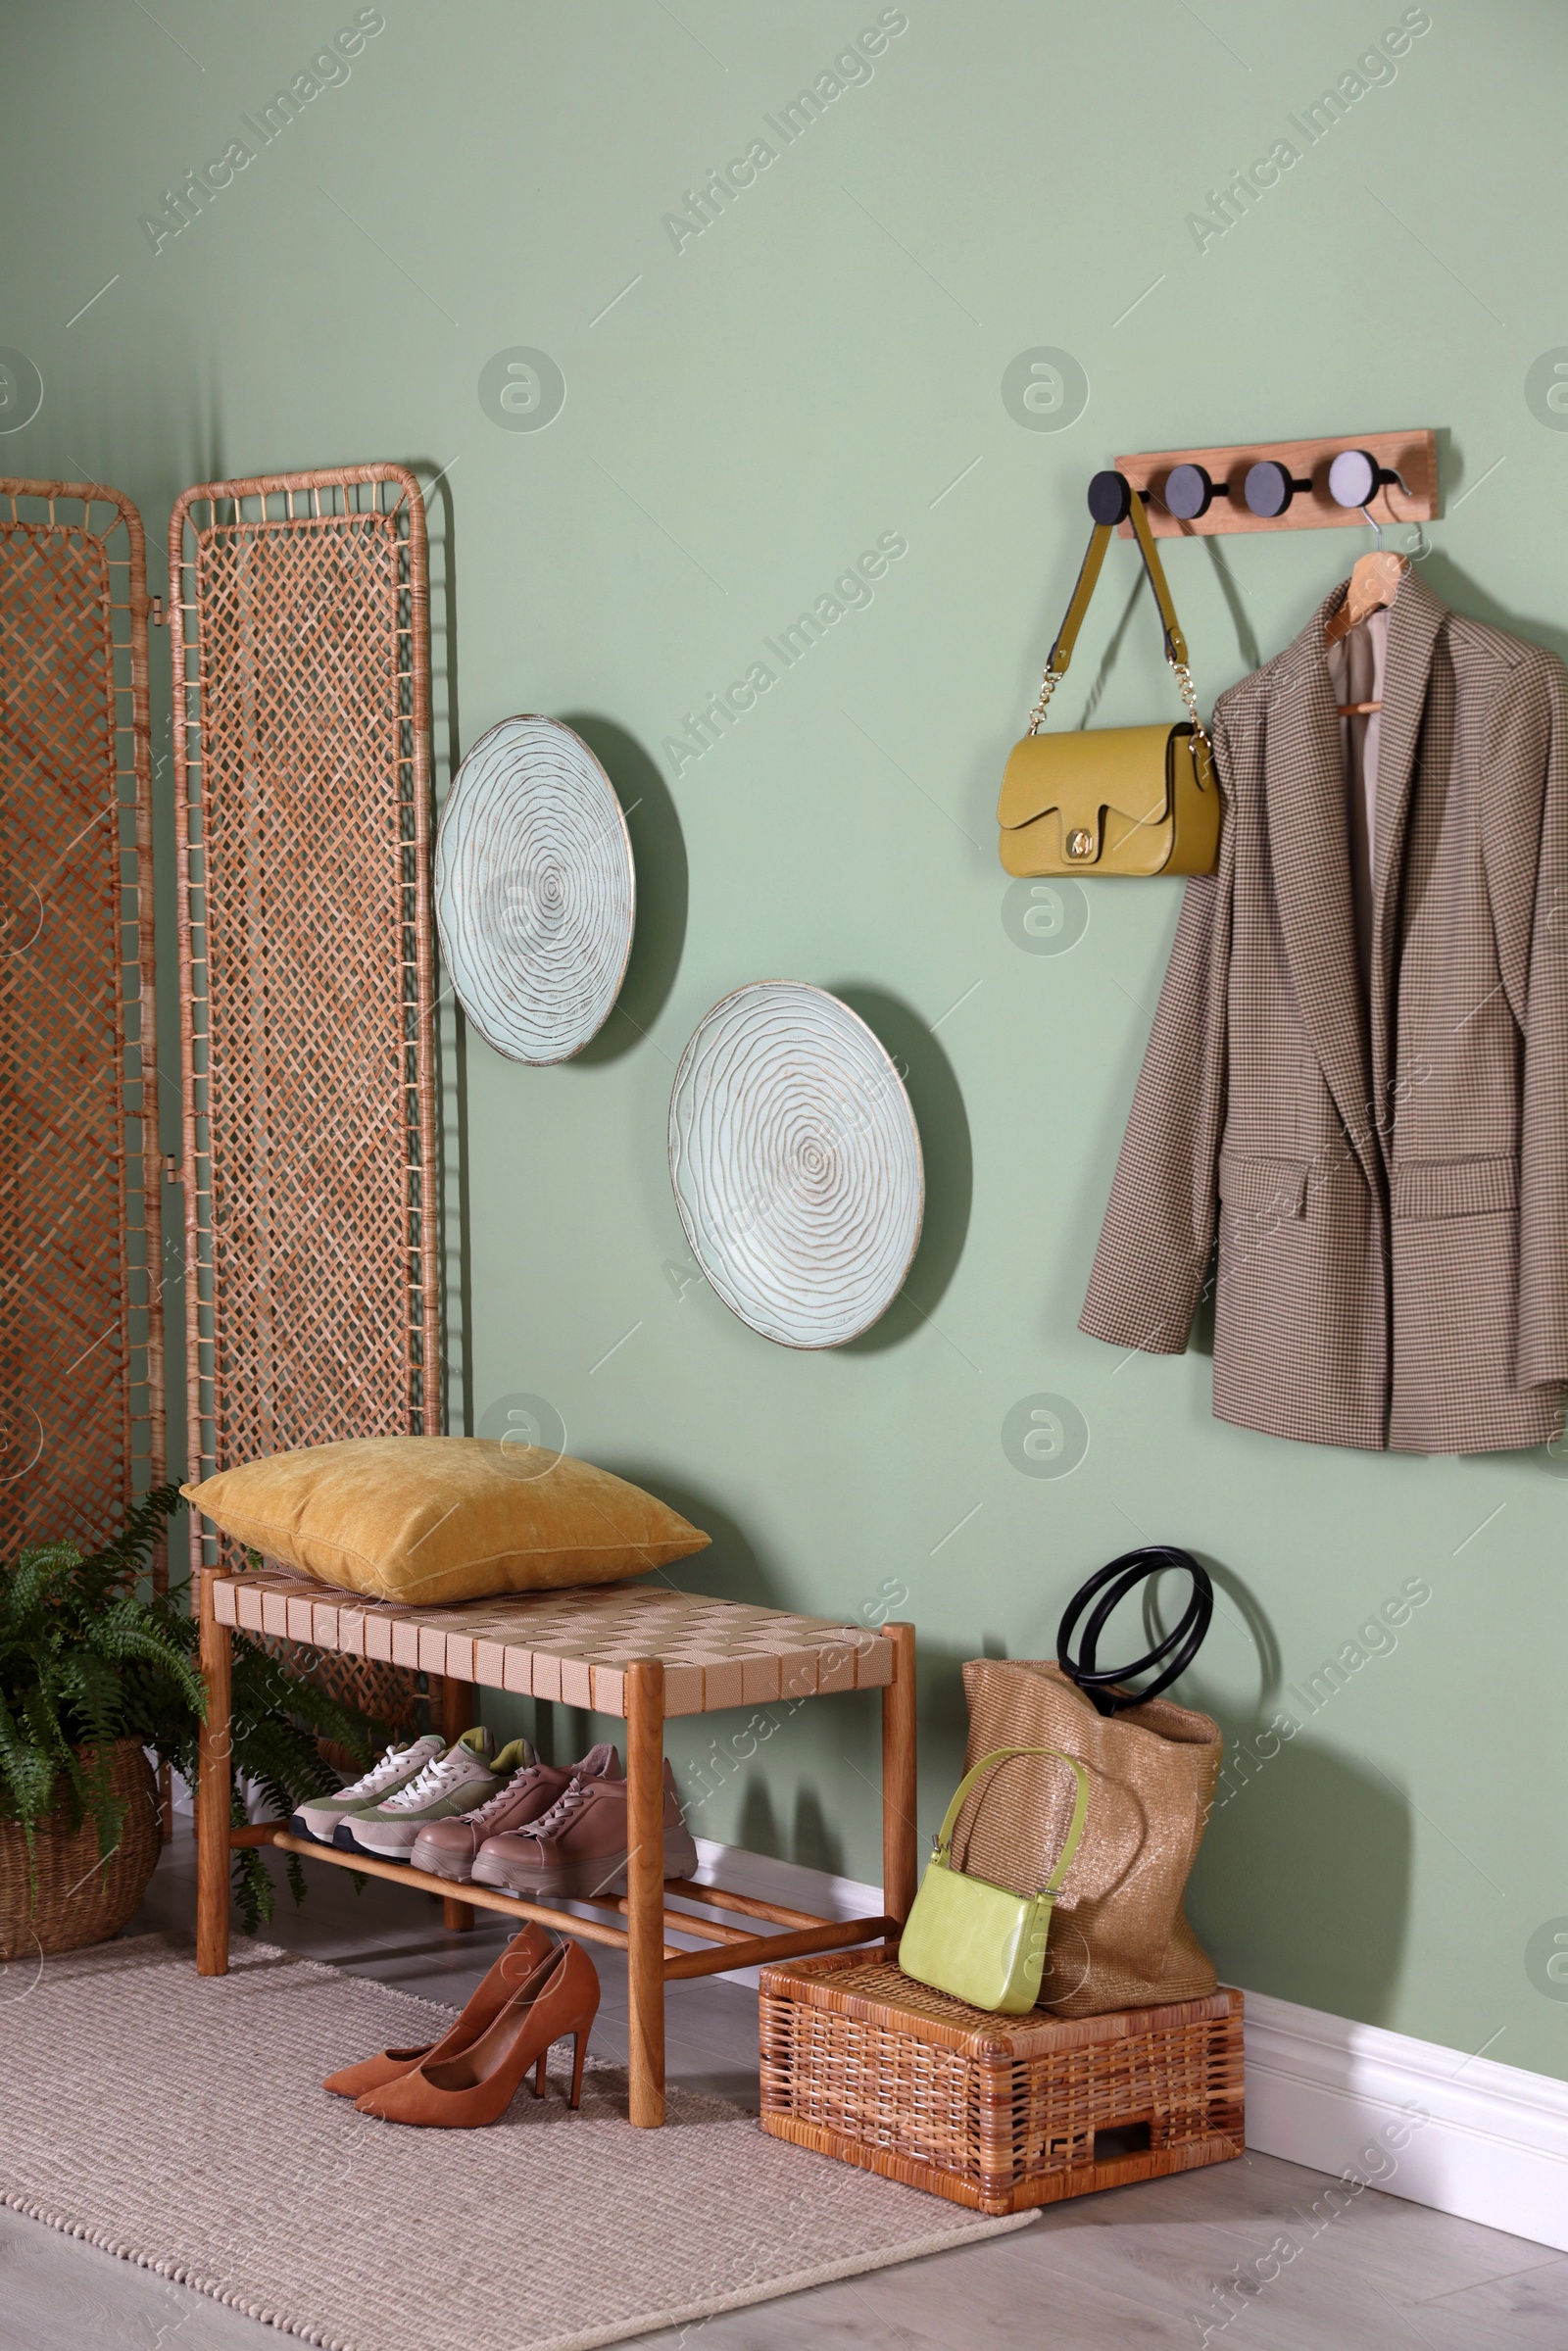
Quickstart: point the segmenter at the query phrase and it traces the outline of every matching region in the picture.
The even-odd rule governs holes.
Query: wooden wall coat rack
[[[1402,431],[1119,456],[1114,467],[1135,490],[1148,492],[1148,515],[1154,538],[1336,527],[1366,528],[1367,513],[1379,523],[1413,523],[1436,518],[1438,480],[1435,431],[1427,427]],[[1345,493],[1365,488],[1367,498],[1345,503]],[[1123,521],[1120,535],[1131,536],[1131,524]],[[1333,491],[1329,479],[1339,461]],[[1363,455],[1369,466],[1352,462]]]

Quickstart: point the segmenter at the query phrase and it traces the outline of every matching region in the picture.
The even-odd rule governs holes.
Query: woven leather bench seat
[[[214,1580],[217,1621],[240,1631],[270,1635],[487,1687],[624,1717],[624,1668],[636,1659],[660,1659],[665,1667],[664,1714],[679,1716],[892,1685],[895,1643],[868,1628],[681,1592],[652,1581],[507,1595],[441,1608],[414,1608],[335,1592],[305,1577],[270,1568]]]

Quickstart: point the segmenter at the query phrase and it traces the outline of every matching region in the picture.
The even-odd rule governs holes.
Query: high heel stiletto
[[[533,2072],[535,2096],[543,2096],[548,2053],[553,2042],[570,2033],[575,2043],[569,2106],[579,2107],[589,2039],[599,2001],[598,1973],[580,1945],[568,1938],[541,1962],[486,2031],[466,2048],[443,2060],[432,2056],[413,2070],[357,2099],[358,2110],[389,2120],[426,2127],[479,2127],[500,2119],[525,2077]]]
[[[480,2037],[494,2023],[514,1994],[556,1948],[551,1933],[532,1922],[510,1942],[479,1984],[458,2019],[434,2043],[416,2047],[387,2049],[363,2062],[335,2072],[321,2084],[329,2093],[356,2099],[406,2075],[421,2064],[449,2059]]]

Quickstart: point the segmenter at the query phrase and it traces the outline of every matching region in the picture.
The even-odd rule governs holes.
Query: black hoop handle
[[[1056,1656],[1059,1669],[1085,1692],[1102,1715],[1108,1716],[1158,1695],[1192,1664],[1208,1631],[1213,1609],[1212,1584],[1206,1569],[1187,1551],[1173,1545],[1152,1543],[1125,1554],[1091,1575],[1069,1603],[1058,1626]],[[1184,1616],[1169,1635],[1137,1663],[1115,1670],[1098,1669],[1098,1642],[1116,1607],[1138,1585],[1172,1567],[1186,1570],[1192,1578],[1192,1593]],[[1069,1654],[1080,1615],[1097,1594],[1102,1594],[1083,1631],[1078,1661]],[[1137,1692],[1121,1687],[1135,1676],[1158,1667],[1154,1680]]]

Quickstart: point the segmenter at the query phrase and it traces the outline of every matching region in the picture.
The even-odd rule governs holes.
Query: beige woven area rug
[[[499,2125],[464,2133],[379,2124],[318,2088],[324,2074],[374,2049],[434,2038],[451,2012],[368,1980],[237,1938],[228,1977],[198,1979],[185,1938],[157,1934],[46,1960],[28,1991],[6,2006],[0,2107],[0,2202],[329,2351],[583,2351],[1009,2230],[1035,2217],[995,2221],[764,2136],[754,2120],[710,2095],[672,2088],[663,2130],[638,2132],[626,2124],[624,2069],[591,2061],[581,2112],[569,2112],[559,2074],[543,2103],[524,2091]]]

